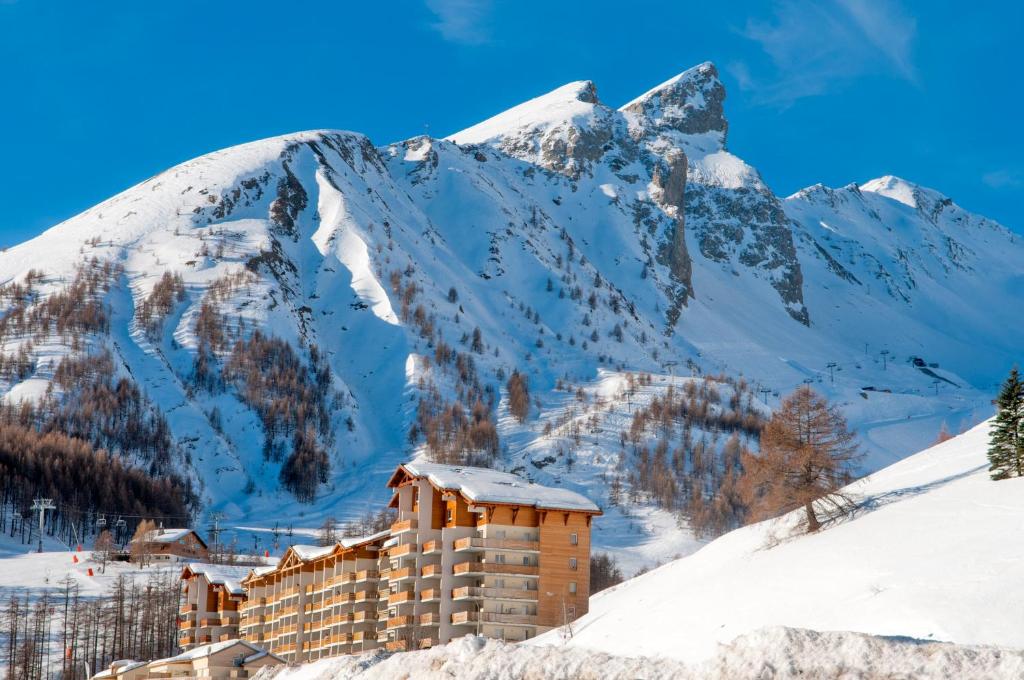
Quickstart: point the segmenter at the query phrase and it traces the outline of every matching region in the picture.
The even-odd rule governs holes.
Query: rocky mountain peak
[[[668,80],[621,107],[621,111],[641,116],[649,126],[659,130],[672,130],[687,134],[721,133],[723,145],[728,128],[724,112],[725,89],[719,78],[717,69],[712,62],[704,62]]]

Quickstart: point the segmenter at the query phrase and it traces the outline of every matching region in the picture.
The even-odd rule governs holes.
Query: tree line
[[[177,653],[177,614],[180,596],[180,583],[177,569],[153,572],[145,581],[119,575],[101,597],[89,597],[82,594],[77,583],[69,577],[61,581],[58,588],[44,591],[38,595],[12,593],[0,603],[0,654],[9,680],[34,680],[47,677],[59,677],[63,680],[85,680],[118,659],[150,660],[172,656]]]

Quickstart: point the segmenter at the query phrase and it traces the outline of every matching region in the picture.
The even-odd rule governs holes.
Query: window
[[[522,561],[524,566],[530,566],[529,556],[523,556]]]
[[[453,512],[450,506],[447,510],[446,518],[446,522],[448,523],[452,523],[453,521]]]
[[[567,609],[567,618],[572,621],[576,619],[576,610],[575,606],[569,606]]]
[[[578,545],[578,534],[576,533],[571,533],[569,538],[570,540],[569,541],[571,545]]]
[[[506,558],[505,554],[501,553],[497,553],[495,556],[496,563],[501,564],[505,564],[506,562]]]
[[[573,557],[569,559],[569,566],[570,570],[577,570],[577,558]]]
[[[569,582],[569,593],[572,594],[576,594],[577,592],[577,583],[575,582]]]

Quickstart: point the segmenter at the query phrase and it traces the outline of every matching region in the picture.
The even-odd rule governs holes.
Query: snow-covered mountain
[[[965,211],[939,193],[892,177],[835,190],[816,185],[784,200],[774,195],[756,170],[728,150],[723,86],[708,62],[671,79],[618,109],[603,104],[592,82],[571,83],[444,139],[419,137],[381,147],[352,132],[307,131],[225,149],[176,166],[0,255],[0,303],[4,304],[2,389],[9,401],[78,398],[72,376],[125,381],[141,389],[134,403],[155,443],[125,453],[157,471],[175,470],[195,481],[206,510],[220,510],[237,523],[291,522],[315,526],[323,516],[354,517],[379,504],[392,466],[422,449],[425,436],[444,450],[473,445],[540,481],[578,487],[606,505],[608,471],[620,448],[619,435],[637,403],[697,372],[745,378],[746,394],[770,403],[807,380],[840,402],[866,441],[868,471],[904,456],[932,440],[944,420],[953,431],[988,416],[992,387],[1018,355],[1024,328],[1010,320],[1024,290],[1024,244],[1009,229]],[[640,517],[608,513],[605,547],[641,544],[675,526],[671,516],[652,511]],[[515,370],[529,378],[531,416],[522,425],[510,416],[504,381]],[[657,376],[639,395],[619,388],[629,372]],[[109,352],[108,373],[67,358]],[[688,552],[692,542],[680,533],[659,556]],[[559,427],[573,427],[574,451],[562,456]],[[108,305],[107,313],[86,314],[88,299]],[[295,494],[316,496],[315,505],[296,502]],[[637,563],[660,557],[646,550]]]

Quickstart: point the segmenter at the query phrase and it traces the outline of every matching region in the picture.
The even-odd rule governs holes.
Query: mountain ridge
[[[361,133],[317,129],[238,145],[179,164],[0,254],[0,283],[21,285],[31,268],[44,271],[25,310],[66,289],[84,262],[110,263],[123,269],[98,295],[110,309],[109,332],[39,338],[31,344],[32,372],[1,377],[7,402],[44,397],[62,357],[108,349],[119,373],[138,384],[154,409],[166,413],[177,452],[176,469],[197,481],[207,510],[221,510],[242,522],[285,504],[309,518],[353,517],[383,499],[384,492],[363,481],[382,478],[393,464],[430,448],[487,451],[493,465],[520,465],[539,481],[563,483],[606,503],[610,478],[629,473],[631,459],[617,469],[618,431],[559,438],[557,422],[574,422],[580,411],[560,385],[579,387],[590,409],[599,400],[625,419],[633,406],[618,386],[626,374],[652,373],[681,388],[680,373],[742,376],[754,398],[767,402],[807,380],[841,404],[866,437],[869,471],[928,441],[943,420],[966,426],[987,415],[987,396],[1023,338],[1005,323],[1020,286],[1022,244],[1006,229],[919,188],[925,211],[861,187],[799,191],[785,200],[774,195],[754,168],[726,149],[725,93],[712,63],[691,68],[616,110],[601,104],[591,81],[578,81],[525,104],[507,111],[443,140],[422,136],[377,147]],[[314,486],[315,507],[292,503],[278,481],[295,454],[312,441],[329,461],[329,473]],[[287,391],[263,396],[244,356],[259,351],[267,374],[289,365],[297,381]],[[508,413],[504,383],[513,370],[528,376],[533,404],[528,422],[518,423]],[[300,394],[316,395],[316,414],[281,414],[279,403]],[[182,276],[180,299],[156,306],[164,272]],[[0,335],[2,353],[12,356],[28,346],[25,334]],[[632,521],[617,510],[608,515],[609,527],[628,526]],[[147,303],[167,310],[156,320],[139,316]],[[910,356],[939,364],[924,375]],[[255,331],[290,348],[251,341]],[[8,316],[23,304],[8,296]],[[979,282],[977,271],[998,272]]]

